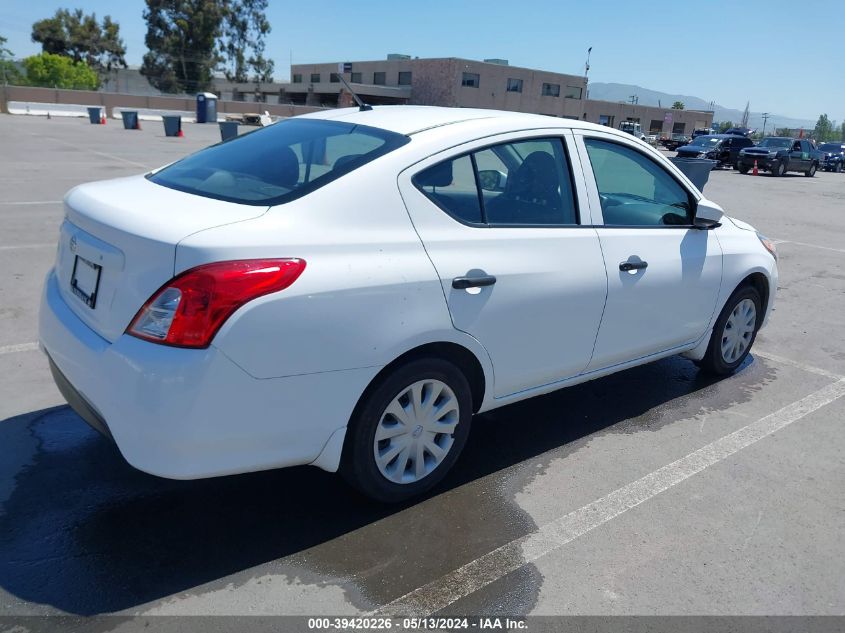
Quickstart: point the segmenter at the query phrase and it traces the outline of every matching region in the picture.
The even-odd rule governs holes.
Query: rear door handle
[[[629,261],[619,263],[619,271],[627,271],[638,270],[647,268],[648,263],[644,261],[637,261],[635,262]]]
[[[468,277],[457,277],[452,280],[452,287],[455,289],[464,289],[476,287],[482,287],[491,286],[496,283],[496,277],[491,275],[486,276]]]

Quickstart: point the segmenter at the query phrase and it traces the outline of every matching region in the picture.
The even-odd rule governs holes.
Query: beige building
[[[369,104],[414,104],[498,109],[534,113],[589,121],[617,128],[622,121],[637,121],[645,134],[668,135],[674,133],[690,134],[695,128],[709,128],[712,123],[712,112],[669,109],[587,99],[587,82],[586,77],[512,66],[502,59],[476,61],[458,58],[419,59],[404,55],[388,55],[386,60],[291,65],[291,83],[259,85],[218,84],[218,91],[223,99],[329,107],[353,106],[352,97],[344,88],[338,76],[340,72],[356,94]]]

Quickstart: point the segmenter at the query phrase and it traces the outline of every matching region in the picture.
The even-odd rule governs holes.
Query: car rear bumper
[[[192,479],[310,463],[320,458],[319,465],[330,470],[336,469],[341,443],[333,442],[338,455],[320,455],[334,433],[346,426],[357,400],[379,368],[368,368],[265,379],[252,377],[213,346],[201,350],[175,348],[149,343],[124,334],[112,344],[96,334],[73,313],[60,294],[55,275],[51,272],[46,280],[39,317],[39,339],[50,360],[55,382],[73,409],[94,428],[113,439],[128,462],[136,468],[165,478]]]

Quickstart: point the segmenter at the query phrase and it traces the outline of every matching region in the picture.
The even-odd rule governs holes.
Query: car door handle
[[[644,261],[627,261],[619,263],[619,271],[629,271],[643,269],[647,268],[648,263]]]
[[[452,280],[452,287],[455,289],[464,289],[476,287],[483,287],[490,286],[496,283],[496,277],[491,275],[486,276],[468,277],[457,277]]]

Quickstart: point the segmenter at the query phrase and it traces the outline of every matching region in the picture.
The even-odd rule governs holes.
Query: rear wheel
[[[456,461],[468,437],[472,415],[471,387],[462,372],[449,362],[434,357],[410,361],[382,379],[359,403],[348,430],[340,473],[351,485],[367,496],[381,502],[396,503],[423,493],[440,481]]]
[[[726,303],[715,324],[705,356],[697,363],[703,370],[719,375],[727,375],[735,371],[746,358],[756,338],[757,332],[762,321],[763,310],[761,296],[757,289],[752,286],[742,286],[736,290]]]
[[[805,171],[805,176],[808,177],[814,177],[816,173],[817,169],[817,166],[814,162],[806,173]]]

